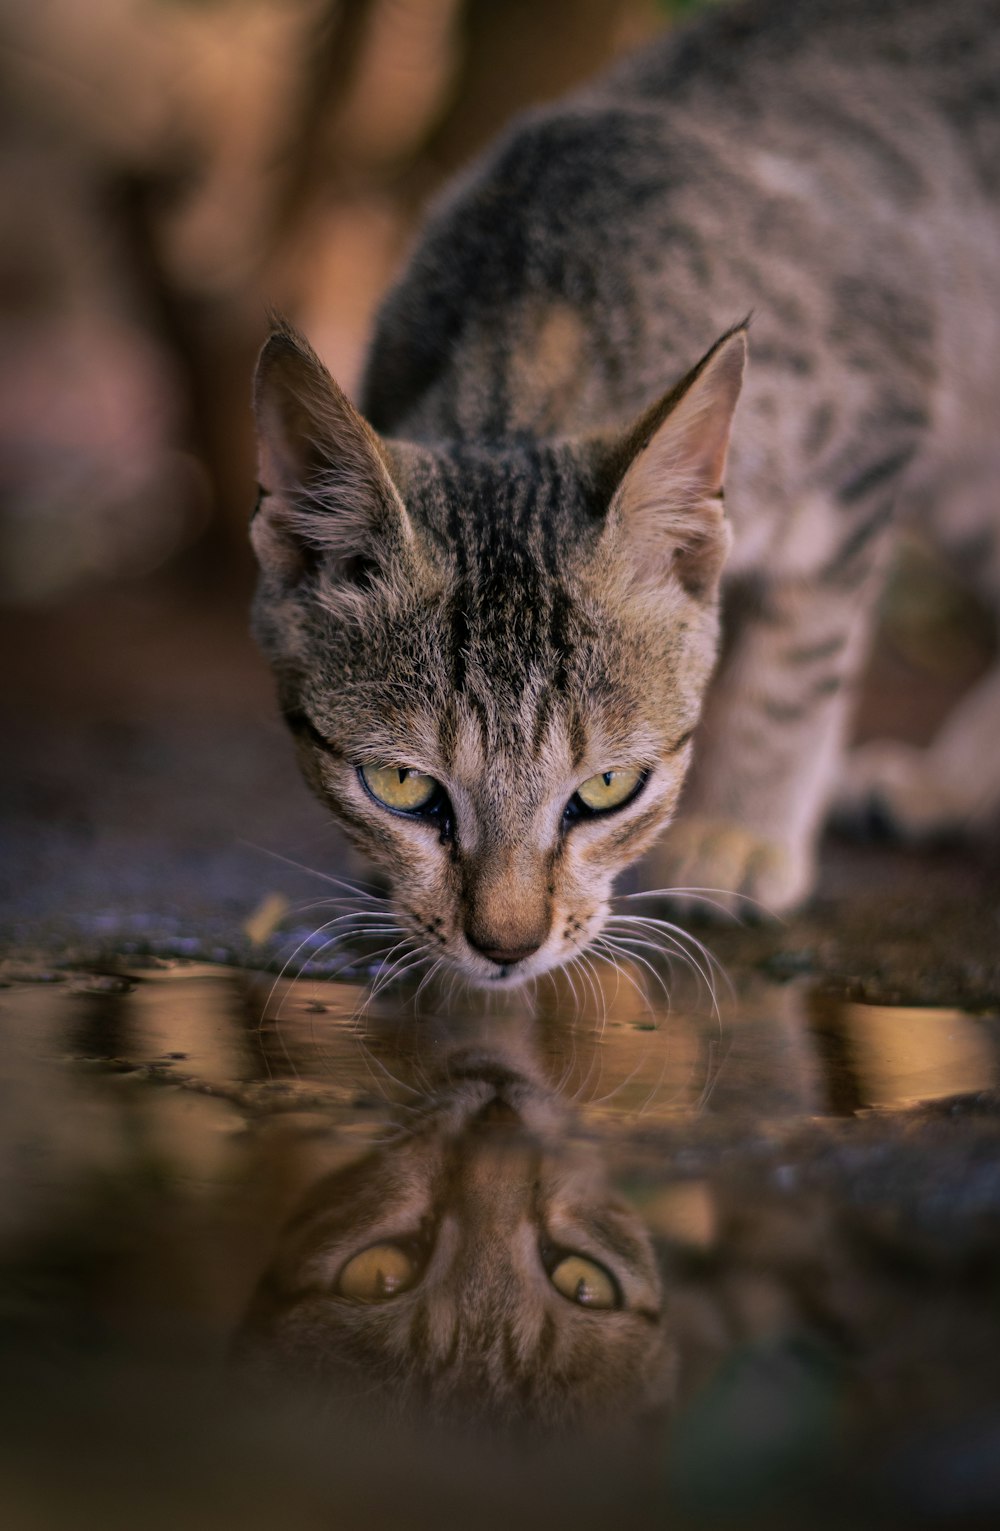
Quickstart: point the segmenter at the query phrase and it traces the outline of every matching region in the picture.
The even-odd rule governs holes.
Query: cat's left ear
[[[609,512],[609,525],[624,537],[626,548],[642,582],[659,582],[673,575],[693,597],[713,597],[733,538],[723,507],[723,482],[734,413],[742,385],[747,355],[746,322],[725,333],[675,388],[655,404],[617,444],[613,460],[616,472],[621,472]]]

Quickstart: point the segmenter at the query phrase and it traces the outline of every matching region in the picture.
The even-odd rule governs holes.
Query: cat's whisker
[[[321,879],[359,898],[382,905],[389,904],[389,897],[381,892],[368,891],[377,885],[372,884],[364,885],[339,878],[307,865],[284,854],[242,838],[238,843],[302,872]]]
[[[659,972],[650,960],[646,958],[636,948],[640,947],[652,951],[661,956],[667,955],[662,947],[640,938],[615,932],[614,936],[604,938],[611,940],[633,961],[646,970],[662,993],[668,1008],[671,1002],[671,994],[663,975]]]
[[[290,907],[285,918],[298,919],[305,915],[318,911],[331,911],[339,919],[345,922],[349,920],[396,919],[394,912],[387,906],[383,911],[365,907],[360,909],[354,908],[353,900],[334,898],[305,901]],[[343,908],[343,913],[337,914]]]
[[[615,975],[615,988],[614,993],[611,998],[611,1008],[613,1009],[617,1003],[620,991],[621,977],[622,976],[620,966],[614,958],[611,958],[611,965]],[[597,942],[591,941],[591,950],[596,950]]]
[[[573,969],[577,958],[573,958],[569,963],[565,964],[563,969],[566,980],[569,984],[573,998],[574,1018],[579,1016],[581,1006],[579,997],[573,975]]]
[[[631,926],[642,930],[647,934],[655,934],[669,943],[669,949],[700,973],[711,997],[714,1009],[718,1011],[716,976],[726,987],[731,998],[734,991],[728,973],[711,950],[690,933],[668,921],[649,916],[625,915],[612,915],[607,922],[618,929]],[[704,968],[684,945],[686,941],[704,962]]]
[[[611,914],[608,919],[620,923],[641,924],[657,930],[667,930],[677,941],[690,943],[709,963],[721,966],[712,951],[691,932],[684,927],[657,916],[645,914],[623,914]]]
[[[574,965],[579,967],[582,982],[589,993],[595,1017],[599,1008],[599,992],[593,976],[593,970],[587,962],[584,951],[579,951],[574,959]]]
[[[595,1011],[600,1010],[599,1027],[599,1039],[603,1040],[606,1029],[608,1014],[608,1002],[596,968],[586,953],[581,952],[580,959],[584,971],[590,975],[591,988],[595,996]]]
[[[438,956],[430,966],[426,974],[422,977],[413,997],[413,1002],[416,1015],[419,1005],[420,997],[444,964],[444,958]]]
[[[403,942],[394,947],[383,964],[367,997],[362,1013],[367,1009],[389,984],[396,982],[406,973],[421,965],[426,959],[425,953],[433,949],[429,942],[417,947],[412,946],[410,937],[406,937]],[[411,949],[402,951],[395,962],[391,961],[392,954],[404,944],[409,945]]]
[[[669,1007],[671,1003],[671,994],[664,977],[649,960],[641,955],[641,951],[650,951],[661,958],[665,959],[669,966],[675,957],[701,973],[701,969],[684,949],[668,943],[651,941],[627,932],[615,931],[614,938],[621,948],[627,948],[633,960],[640,964],[651,974]]]
[[[633,901],[643,899],[681,897],[711,906],[730,918],[740,922],[739,918],[728,905],[720,900],[738,900],[773,918],[773,913],[759,900],[749,895],[730,889],[715,887],[692,887],[673,886],[655,889],[646,889],[631,893],[613,895],[617,899]]]
[[[315,941],[317,937],[326,931],[332,929],[350,916],[337,916],[314,928],[298,942],[284,962],[275,979],[274,983],[265,1003],[269,1004],[277,985],[285,975],[288,969],[303,948]],[[381,929],[388,930],[399,929],[396,925],[382,927],[366,927],[366,933],[381,933]],[[360,932],[353,931],[349,933],[357,936]]]
[[[361,936],[369,937],[381,934],[398,935],[398,926],[382,926],[340,932],[323,942],[310,953],[309,961],[314,964],[319,963],[327,953],[334,952],[339,947]],[[284,977],[288,967],[302,948],[312,942],[327,927],[321,926],[301,941],[276,978],[265,1005],[269,1006],[278,984]],[[274,1018],[281,1019],[287,998],[303,972],[300,967],[298,975],[288,980],[288,986],[278,1005]],[[334,980],[356,958],[357,953],[348,951],[348,960],[333,968],[328,976]],[[380,954],[374,953],[375,959]]]
[[[288,1048],[284,1030],[286,1004],[298,980],[290,980],[273,1016],[274,1034],[280,1043],[287,1062],[293,1073],[298,1077],[298,1072]],[[342,933],[319,948],[319,955],[336,947],[346,936]],[[330,981],[335,981],[341,971],[349,964],[349,960],[334,967],[329,977]],[[314,1016],[309,1022],[309,1035],[311,1043],[316,1044],[316,1020]],[[261,1023],[266,1015],[266,1007]]]
[[[598,1079],[603,1068],[603,1059],[598,1047],[593,1047],[586,1074],[580,1085],[581,1091],[589,1086],[595,1063],[598,1067]],[[570,967],[580,967],[581,981],[586,981],[591,989],[595,1012],[597,1007],[596,996],[585,971],[583,953],[579,951],[572,961]]]
[[[634,961],[650,966],[648,960],[642,957],[641,950],[652,951],[672,966],[675,960],[696,974],[705,988],[709,1001],[711,1013],[721,1022],[721,1015],[711,974],[704,969],[694,956],[685,949],[671,942],[669,937],[663,937],[660,943],[644,940],[639,936],[618,932],[615,938]],[[669,1010],[672,1006],[672,995],[661,978],[661,984]]]
[[[262,1006],[258,1030],[262,1030],[276,992],[280,983],[284,980],[289,968],[302,949],[330,926],[328,922],[301,939],[285,960],[274,979]],[[275,1032],[279,1032],[285,996],[283,996],[274,1015]]]
[[[602,997],[600,987],[596,977],[596,970],[586,956],[585,952],[581,950],[578,954],[576,960],[580,970],[582,979],[590,998],[589,1002],[595,1025],[599,1026],[602,1033],[604,1020],[606,1019],[606,1007],[602,1010]]]
[[[408,960],[412,950],[412,937],[408,934],[404,934],[401,939],[395,943],[379,961],[379,966],[368,989],[361,1012],[364,1013],[382,990],[391,981],[395,971],[400,965]]]
[[[616,948],[608,935],[602,933],[592,941],[591,948],[603,955],[607,956],[614,966],[619,976],[629,983],[644,1006],[651,1014],[655,1014],[650,1003],[649,995],[633,974],[621,966],[618,960],[618,950],[625,958],[632,955],[623,948]]]

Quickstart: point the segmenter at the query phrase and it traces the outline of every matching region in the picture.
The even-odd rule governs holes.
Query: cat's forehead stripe
[[[567,533],[573,514],[570,490],[554,452],[528,448],[496,460],[481,452],[451,446],[426,466],[410,508],[432,531],[443,526],[453,574],[447,604],[445,657],[454,695],[465,697],[478,712],[485,749],[494,748],[512,728],[513,716],[496,705],[498,685],[511,698],[534,696],[530,718],[518,717],[521,746],[530,738],[532,755],[543,749],[557,698],[569,693],[573,652],[573,605],[564,581],[565,548],[574,541]],[[439,727],[444,758],[454,759],[455,722],[447,718]],[[574,757],[582,758],[583,742],[574,723]]]

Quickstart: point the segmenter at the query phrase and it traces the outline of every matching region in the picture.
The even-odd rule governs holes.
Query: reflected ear
[[[695,367],[630,430],[616,448],[621,476],[610,508],[609,523],[617,527],[642,582],[655,583],[674,576],[693,597],[710,598],[715,592],[732,539],[722,500],[724,472],[734,413],[741,389],[747,354],[746,323],[724,334]]]
[[[288,325],[281,323],[269,337],[260,355],[254,380],[254,409],[257,427],[260,499],[251,527],[251,538],[262,572],[290,586],[321,560],[345,580],[351,580],[380,547],[384,552],[409,535],[409,520],[389,472],[383,444],[346,397],[307,343]]]

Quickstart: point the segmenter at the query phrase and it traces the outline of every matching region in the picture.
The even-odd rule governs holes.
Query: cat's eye
[[[369,792],[385,806],[399,812],[416,812],[429,806],[440,791],[438,782],[431,776],[406,767],[385,767],[363,766],[360,773]]]
[[[380,1302],[390,1300],[413,1287],[418,1274],[418,1263],[406,1249],[394,1243],[376,1244],[354,1256],[342,1269],[337,1281],[337,1290],[341,1296],[360,1302]]]
[[[644,781],[646,773],[638,767],[608,769],[589,778],[577,790],[576,796],[587,810],[594,813],[604,812],[622,806],[636,794]]]
[[[620,1307],[620,1298],[617,1284],[609,1273],[597,1263],[579,1255],[571,1254],[560,1259],[550,1271],[549,1278],[557,1290],[569,1300],[583,1307],[605,1310]]]

